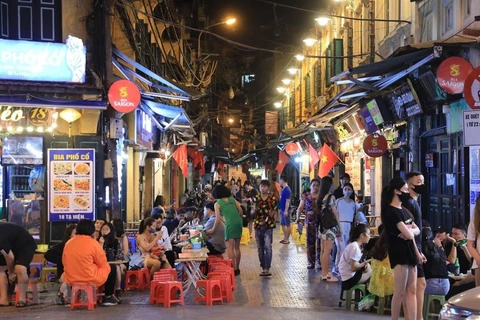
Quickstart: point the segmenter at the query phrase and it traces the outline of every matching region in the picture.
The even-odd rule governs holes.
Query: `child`
[[[378,228],[380,236],[377,240],[372,250],[369,255],[371,256],[372,260],[371,262],[372,274],[369,284],[368,291],[373,294],[379,297],[384,297],[393,295],[394,291],[394,285],[393,270],[390,266],[390,262],[388,256],[388,244],[387,235],[382,224]]]
[[[360,262],[362,255],[361,247],[365,244],[367,244],[370,239],[370,230],[365,224],[359,224],[352,229],[350,235],[349,243],[342,254],[339,265],[339,269],[342,281],[342,290],[348,290],[358,284],[364,283],[370,279],[372,271],[370,265],[367,261]]]

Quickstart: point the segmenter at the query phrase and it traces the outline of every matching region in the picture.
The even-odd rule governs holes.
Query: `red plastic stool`
[[[140,270],[142,273],[143,289],[149,289],[150,285],[151,278],[150,274],[150,270],[147,268],[143,268]]]
[[[160,274],[167,274],[172,276],[174,281],[178,281],[178,275],[176,269],[172,269],[174,268],[170,269],[162,269],[159,271],[154,273],[154,278],[155,280],[155,275]]]
[[[156,296],[154,298],[156,304],[163,303],[165,308],[169,308],[172,303],[181,303],[183,307],[185,304],[184,300],[183,287],[181,282],[177,281],[169,281],[167,282],[158,282],[162,284],[155,283],[155,286],[157,286],[156,292]],[[163,295],[161,289],[163,286]],[[177,294],[179,294],[179,298],[177,298]]]
[[[93,285],[77,284],[72,285],[72,291],[70,305],[70,309],[73,310],[76,308],[85,307],[90,311],[94,309],[97,305],[96,293],[96,289]],[[86,293],[87,298],[85,302],[81,298],[81,293],[82,291]]]
[[[167,278],[164,279],[154,280],[151,282],[150,291],[149,304],[154,305],[152,304],[157,304],[159,303],[165,299],[165,295],[166,283],[169,281],[166,281]]]
[[[229,267],[233,268],[233,264],[231,259],[220,259],[214,262],[217,263],[222,263]]]
[[[230,275],[232,286],[232,290],[235,290],[236,288],[236,280],[235,276],[234,269],[226,266],[227,265],[222,264],[212,265],[212,272],[219,271],[224,272],[228,272]]]
[[[232,288],[230,277],[228,274],[209,274],[207,279],[218,280],[221,282],[222,296],[226,301],[227,302],[232,302],[233,299]]]
[[[39,302],[37,286],[37,282],[29,281],[27,285],[26,298],[27,301],[30,301],[34,304],[38,304]],[[19,304],[20,298],[20,291],[17,283],[17,286],[15,292],[15,305]],[[30,298],[29,296],[30,293]]]
[[[143,290],[145,287],[144,274],[145,276],[144,270],[143,272],[144,268],[139,270],[129,270],[126,272],[125,281],[125,289],[126,291],[139,289]],[[147,278],[149,281],[149,276]]]
[[[197,291],[195,295],[194,303],[198,301],[204,301],[207,306],[212,306],[213,302],[217,301],[223,304],[223,300],[222,293],[221,284],[220,280],[198,280],[197,283],[197,289],[198,291],[202,287],[205,289],[205,294],[203,297],[199,295]]]

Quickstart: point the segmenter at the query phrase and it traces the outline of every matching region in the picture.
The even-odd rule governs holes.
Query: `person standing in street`
[[[345,184],[350,183],[350,175],[347,173],[343,173],[345,174],[340,175],[339,181],[340,179],[340,185],[338,188],[334,190],[333,195],[336,198],[334,199],[339,199],[343,197],[344,197],[344,193],[343,189],[345,185]],[[351,200],[355,200],[355,192],[353,192],[350,196]]]
[[[316,261],[320,266],[320,240],[318,233],[317,217],[319,213],[316,203],[319,194],[319,190],[320,182],[318,179],[312,179],[310,185],[311,191],[306,199],[301,201],[297,210],[297,214],[296,223],[299,223],[300,216],[304,209],[306,213],[305,219],[306,229],[306,235],[307,257],[308,262],[307,269],[311,269],[315,268]]]
[[[19,290],[20,290],[19,300],[15,307],[26,307],[26,293],[29,280],[27,270],[33,258],[37,246],[32,236],[22,227],[12,223],[2,222],[0,225],[0,306],[5,306],[9,305],[8,290],[8,282],[13,283],[17,280]],[[6,273],[8,271],[8,279]]]
[[[402,194],[401,196],[402,206],[413,214],[415,226],[416,224],[421,231],[422,229],[422,212],[418,201],[419,195],[425,195],[427,191],[426,185],[424,183],[424,176],[419,171],[412,171],[405,175],[408,186],[409,193]],[[422,234],[421,233],[415,236],[415,243],[422,258],[417,266],[417,282],[416,286],[417,312],[417,320],[423,319],[423,312],[424,294],[426,287],[425,272],[424,274],[423,265],[426,261],[426,259],[422,252]],[[403,307],[406,307],[405,303]]]
[[[269,193],[270,183],[268,180],[262,180],[260,184],[260,194],[256,196],[256,207],[254,217],[255,236],[258,249],[258,255],[260,262],[260,267],[263,269],[259,276],[271,276],[270,270],[272,258],[272,249],[273,229],[276,226],[275,215],[278,209],[275,197]]]
[[[284,239],[279,242],[285,244],[289,244],[289,241],[291,230],[289,212],[291,200],[291,190],[288,185],[287,177],[283,175],[280,178],[280,184],[283,188],[281,193],[280,202],[280,211],[279,213],[281,221],[281,225],[283,230],[284,235]]]

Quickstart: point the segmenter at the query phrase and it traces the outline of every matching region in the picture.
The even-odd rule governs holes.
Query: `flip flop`
[[[27,302],[25,301],[18,301],[20,302],[16,303],[16,307],[18,308],[22,308],[27,306]]]
[[[290,241],[284,241],[281,243],[286,244],[290,244]]]
[[[260,276],[270,276],[273,275],[269,272],[262,271],[260,274]]]
[[[281,244],[285,243],[285,240],[280,240],[279,243],[283,243]]]

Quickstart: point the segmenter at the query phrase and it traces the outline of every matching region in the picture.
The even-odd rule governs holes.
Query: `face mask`
[[[156,228],[151,228],[150,231],[151,233],[155,233],[156,232]]]
[[[348,198],[349,197],[352,195],[352,191],[346,191],[345,193],[344,191],[344,196]]]
[[[406,192],[402,192],[401,195],[398,196],[401,202],[403,203],[408,202],[408,201],[410,198],[410,194]]]
[[[413,191],[418,194],[423,195],[427,193],[427,188],[425,184],[420,185],[414,186]]]

